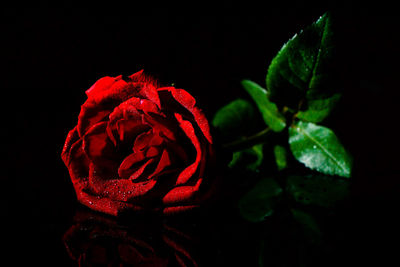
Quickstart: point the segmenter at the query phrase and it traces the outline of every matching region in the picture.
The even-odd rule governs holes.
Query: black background
[[[339,4],[335,2],[302,4],[250,2],[233,3],[227,1],[215,3],[189,2],[185,3],[113,5],[87,8],[66,5],[62,8],[4,8],[1,12],[1,50],[2,76],[0,80],[1,91],[2,137],[1,214],[4,225],[1,241],[7,246],[2,261],[13,260],[16,266],[25,261],[56,266],[74,266],[63,247],[61,236],[70,225],[77,205],[67,170],[59,157],[67,132],[76,124],[80,106],[85,99],[84,91],[102,76],[129,75],[141,69],[158,79],[163,84],[184,88],[196,97],[198,104],[210,119],[219,107],[238,97],[247,97],[240,85],[241,79],[250,79],[263,85],[268,64],[279,49],[292,35],[311,23],[329,9],[336,17],[338,32],[337,38],[341,68],[341,79],[345,94],[334,116],[326,124],[334,130],[355,158],[355,173],[352,188],[352,201],[345,214],[350,228],[340,250],[339,260],[352,255],[352,262],[387,261],[395,256],[397,244],[390,246],[389,242],[398,237],[396,215],[399,209],[399,148],[397,103],[400,96],[398,82],[399,43],[397,18],[393,7],[353,3]],[[245,239],[249,226],[240,229],[241,224],[220,216],[211,219],[231,232],[220,239],[219,247],[227,247],[219,260],[220,264],[230,262],[227,250],[234,247],[238,262],[257,263],[256,254],[251,252],[251,237]]]

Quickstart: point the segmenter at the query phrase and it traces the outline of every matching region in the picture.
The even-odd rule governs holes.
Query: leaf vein
[[[343,171],[347,173],[346,168],[346,167],[341,164],[334,156],[334,155],[329,152],[323,145],[305,131],[298,127],[298,130],[310,139],[320,147],[328,156],[330,158],[334,161],[334,163],[340,167]]]

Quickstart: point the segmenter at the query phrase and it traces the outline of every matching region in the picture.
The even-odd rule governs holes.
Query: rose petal
[[[82,111],[82,109],[86,109],[82,105],[81,114],[83,114],[78,116],[78,126],[77,124],[79,136],[82,137],[88,129],[97,123],[103,121],[110,113],[110,109],[100,110],[90,109],[92,110],[86,111]]]
[[[161,107],[160,100],[158,95],[157,88],[158,87],[156,81],[151,78],[151,77],[144,74],[142,69],[141,71],[135,73],[130,76],[129,77],[133,83],[137,83],[142,84],[142,88],[139,94],[143,96],[154,103],[161,109]]]
[[[135,73],[134,73],[128,77],[134,82],[143,82],[144,76],[144,71],[143,69],[139,71]]]
[[[127,179],[132,174],[133,170],[131,170],[132,165],[133,165],[142,161],[145,159],[145,156],[143,152],[138,152],[140,153],[133,153],[126,157],[120,165],[118,171],[119,177],[123,179]]]
[[[160,134],[155,133],[157,134],[153,134],[153,138],[150,141],[148,145],[151,147],[157,146],[161,146],[164,142],[164,139],[163,138],[158,135]]]
[[[164,149],[161,156],[157,166],[155,170],[149,177],[149,179],[150,179],[156,176],[161,173],[164,169],[171,165],[171,161],[170,156],[167,150],[165,149]]]
[[[83,149],[88,157],[94,164],[99,166],[110,171],[115,169],[116,167],[117,160],[120,155],[116,154],[115,148],[114,147],[106,132],[107,122],[100,122],[92,127],[85,135],[83,138]]]
[[[181,206],[167,207],[163,209],[163,213],[166,215],[171,215],[181,213],[185,211],[188,211],[199,207],[199,205],[188,205],[184,206]]]
[[[120,136],[120,140],[123,140],[125,137],[124,133],[129,133],[130,138],[131,137],[135,136],[141,132],[143,128],[148,128],[148,123],[144,121],[143,116],[144,116],[143,112],[159,113],[158,107],[153,103],[147,100],[133,97],[128,100],[122,103],[117,107],[113,111],[109,116],[109,122],[107,128],[107,132],[109,135],[111,140],[115,140],[112,142],[116,145],[115,130],[116,128]],[[131,131],[135,131],[135,133],[131,133]]]
[[[65,165],[68,165],[69,163],[69,158],[70,152],[72,145],[78,141],[79,140],[79,136],[77,131],[77,127],[76,126],[71,130],[70,130],[68,134],[65,142],[63,148],[61,155],[63,162],[64,160]]]
[[[164,137],[171,141],[175,141],[176,137],[174,132],[177,131],[177,127],[171,123],[170,119],[165,118],[154,114],[151,115],[153,116],[144,116],[143,119],[147,124],[151,125],[152,128],[155,134],[156,132],[160,137]]]
[[[124,179],[117,179],[115,180],[108,181],[104,183],[104,191],[105,195],[114,200],[121,201],[129,201],[135,197],[142,196],[152,189],[156,183],[156,181],[149,181],[134,183],[130,180]]]
[[[129,201],[133,198],[145,195],[148,192],[154,187],[157,181],[155,180],[146,181],[138,182],[134,182],[129,179],[124,179],[108,177],[104,177],[102,172],[98,170],[98,168],[91,163],[89,174],[89,182],[88,187],[91,191],[99,196],[103,196],[111,199],[117,201]]]
[[[165,142],[165,147],[169,150],[174,152],[171,154],[178,156],[182,161],[186,162],[188,159],[189,158],[185,150],[185,149],[182,148],[180,144],[175,143]]]
[[[133,150],[136,153],[142,151],[147,147],[149,146],[150,141],[153,137],[153,132],[151,128],[149,131],[139,134],[136,138],[134,143]]]
[[[202,153],[199,140],[198,139],[195,133],[194,129],[192,125],[189,121],[183,120],[182,116],[179,114],[175,114],[175,116],[179,123],[181,128],[187,136],[190,139],[196,150],[196,157],[195,162],[190,165],[185,169],[181,172],[177,179],[176,183],[177,185],[186,183],[192,176],[196,171],[201,159]]]
[[[85,92],[88,97],[90,97],[96,94],[102,93],[104,91],[108,90],[112,85],[114,83],[122,78],[122,76],[115,77],[111,77],[108,76],[101,78],[98,80]]]
[[[140,211],[144,208],[136,204],[126,202],[116,201],[106,197],[100,198],[91,194],[86,192],[85,184],[79,183],[74,183],[74,185],[77,196],[78,201],[82,204],[94,210],[108,214],[116,216],[121,212],[126,210],[133,211]]]
[[[72,181],[76,180],[77,179],[87,179],[89,175],[89,168],[90,162],[85,152],[83,151],[82,146],[82,141],[81,139],[74,143],[74,144],[71,148],[68,165],[67,165],[70,175]]]
[[[116,124],[117,131],[119,135],[119,140],[123,142],[124,141],[130,141],[145,131],[149,130],[149,126],[141,121],[139,121],[120,119]]]
[[[116,80],[109,89],[96,94],[91,95],[81,107],[80,113],[78,117],[78,133],[81,138],[87,130],[92,126],[97,123],[101,121],[107,116],[111,113],[115,106],[126,100],[129,95],[129,86],[124,80],[116,78]]]
[[[193,197],[193,196],[198,190],[202,182],[202,181],[201,177],[199,179],[194,186],[182,186],[176,187],[174,188],[165,195],[163,199],[163,203],[166,205],[171,205],[173,204],[186,202],[190,201]]]
[[[190,112],[191,112],[196,122],[203,134],[210,143],[212,143],[212,138],[210,132],[210,128],[208,122],[208,121],[203,113],[200,109],[195,106],[196,102],[193,96],[192,96],[186,91],[182,89],[177,89],[173,87],[163,87],[165,88],[160,88],[158,89],[159,91],[166,90],[170,92],[174,99],[184,107]]]
[[[129,178],[132,182],[133,181],[137,179],[143,174],[145,169],[151,164],[155,161],[153,157],[152,159],[150,159],[142,165],[136,170],[135,170]]]
[[[159,148],[155,147],[150,147],[146,152],[146,158],[151,158],[156,156],[159,155]]]

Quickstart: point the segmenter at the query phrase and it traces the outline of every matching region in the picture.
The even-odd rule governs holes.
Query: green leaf
[[[255,102],[259,110],[260,111],[265,122],[273,131],[278,132],[282,131],[286,126],[285,118],[280,114],[277,107],[274,103],[269,100],[267,91],[263,88],[257,84],[249,80],[242,80],[242,84],[245,89],[250,95]]]
[[[298,34],[294,35],[280,50],[271,63],[268,69],[266,80],[267,87],[270,92],[270,98],[278,103],[292,107],[296,107],[300,101],[306,97],[308,99],[317,99],[329,97],[335,89],[335,80],[332,74],[332,56],[333,52],[331,19],[328,12],[314,23]]]
[[[287,180],[287,191],[293,200],[299,203],[306,205],[310,205],[324,207],[333,207],[340,201],[344,199],[349,196],[349,180],[339,179],[335,177],[331,176],[319,175],[310,175],[306,176],[289,176]]]
[[[245,136],[250,132],[248,131],[255,127],[255,110],[252,104],[245,100],[241,99],[237,99],[219,109],[216,113],[212,121],[212,125],[221,133],[221,138],[225,141],[236,139],[241,136]]]
[[[309,168],[325,174],[334,175],[338,175],[344,177],[351,177],[352,160],[350,155],[342,145],[332,130],[331,129],[308,122],[297,121],[289,130],[289,140],[290,148],[295,158]]]
[[[308,106],[307,110],[303,111],[298,111],[297,116],[299,119],[311,122],[317,123],[322,121],[328,116],[339,100],[341,96],[341,94],[334,94],[332,97],[324,99],[320,99],[312,100],[308,101]]]
[[[279,171],[285,169],[287,166],[286,150],[283,146],[277,145],[274,148],[274,150],[275,160]]]
[[[239,204],[239,210],[242,216],[246,219],[253,222],[259,222],[265,219],[264,218],[272,215],[278,199],[282,192],[282,188],[271,178],[263,178],[257,183],[253,189],[248,192],[240,199]]]
[[[231,168],[242,166],[250,170],[255,171],[258,169],[261,164],[263,160],[263,144],[259,144],[247,149],[234,152],[233,155],[231,162],[227,165]]]

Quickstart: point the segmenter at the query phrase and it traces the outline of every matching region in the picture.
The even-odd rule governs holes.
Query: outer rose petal
[[[107,76],[102,78],[97,81],[85,92],[88,97],[101,93],[104,91],[108,90],[113,84],[114,83],[122,78],[121,74],[120,76],[115,77],[111,77]]]
[[[185,169],[181,172],[177,179],[176,183],[177,185],[186,183],[192,176],[196,171],[200,162],[202,155],[201,146],[200,148],[200,143],[195,133],[194,129],[192,125],[189,121],[183,120],[181,115],[179,114],[175,114],[175,116],[179,123],[181,128],[193,144],[196,150],[196,157],[195,162],[190,165]]]
[[[202,182],[202,181],[201,177],[194,186],[182,186],[176,187],[174,188],[165,195],[163,199],[163,204],[168,205],[179,203],[184,203],[190,201],[193,197],[193,196],[198,190]]]
[[[77,131],[77,127],[75,126],[68,134],[62,150],[61,156],[63,160],[65,165],[68,166],[69,162],[70,151],[73,144],[80,139]]]
[[[135,198],[142,196],[146,194],[155,186],[157,182],[156,180],[152,180],[140,182],[133,182],[128,179],[105,179],[101,176],[99,176],[96,168],[92,163],[90,166],[89,181],[91,182],[87,184],[88,188],[94,193],[102,198],[108,198],[113,201],[117,201],[128,202]]]
[[[73,181],[77,179],[87,179],[88,175],[88,171],[89,161],[87,157],[82,148],[82,139],[79,138],[76,127],[69,132],[67,138],[63,148],[62,155],[61,155],[65,165],[68,167],[69,173],[72,180]]]
[[[78,201],[82,204],[94,210],[102,212],[108,214],[116,216],[121,212],[126,210],[133,211],[139,211],[143,210],[143,207],[136,205],[132,203],[117,201],[112,200],[109,198],[100,198],[84,191],[85,186],[80,183],[74,183],[74,185],[77,196]]]
[[[182,89],[177,89],[173,87],[163,87],[165,88],[160,88],[158,89],[159,91],[164,90],[168,90],[172,95],[177,102],[178,102],[190,112],[191,112],[197,124],[206,138],[211,144],[212,142],[212,138],[210,132],[210,128],[207,120],[205,116],[201,110],[199,108],[195,106],[196,101],[195,100],[188,92]]]
[[[186,211],[192,210],[199,207],[199,205],[184,205],[186,206],[181,206],[167,207],[163,209],[163,213],[166,215],[170,215],[180,213]]]
[[[160,108],[161,108],[160,100],[156,88],[158,87],[156,81],[152,79],[148,76],[144,75],[143,70],[140,71],[135,73],[128,77],[130,78],[132,82],[136,83],[143,84],[143,88],[141,92],[141,95],[145,96],[146,98],[150,100],[154,103]]]
[[[69,159],[68,167],[71,179],[73,181],[77,179],[87,179],[89,175],[89,168],[90,162],[88,158],[84,152],[82,148],[82,140],[80,139],[71,147],[71,151]]]

